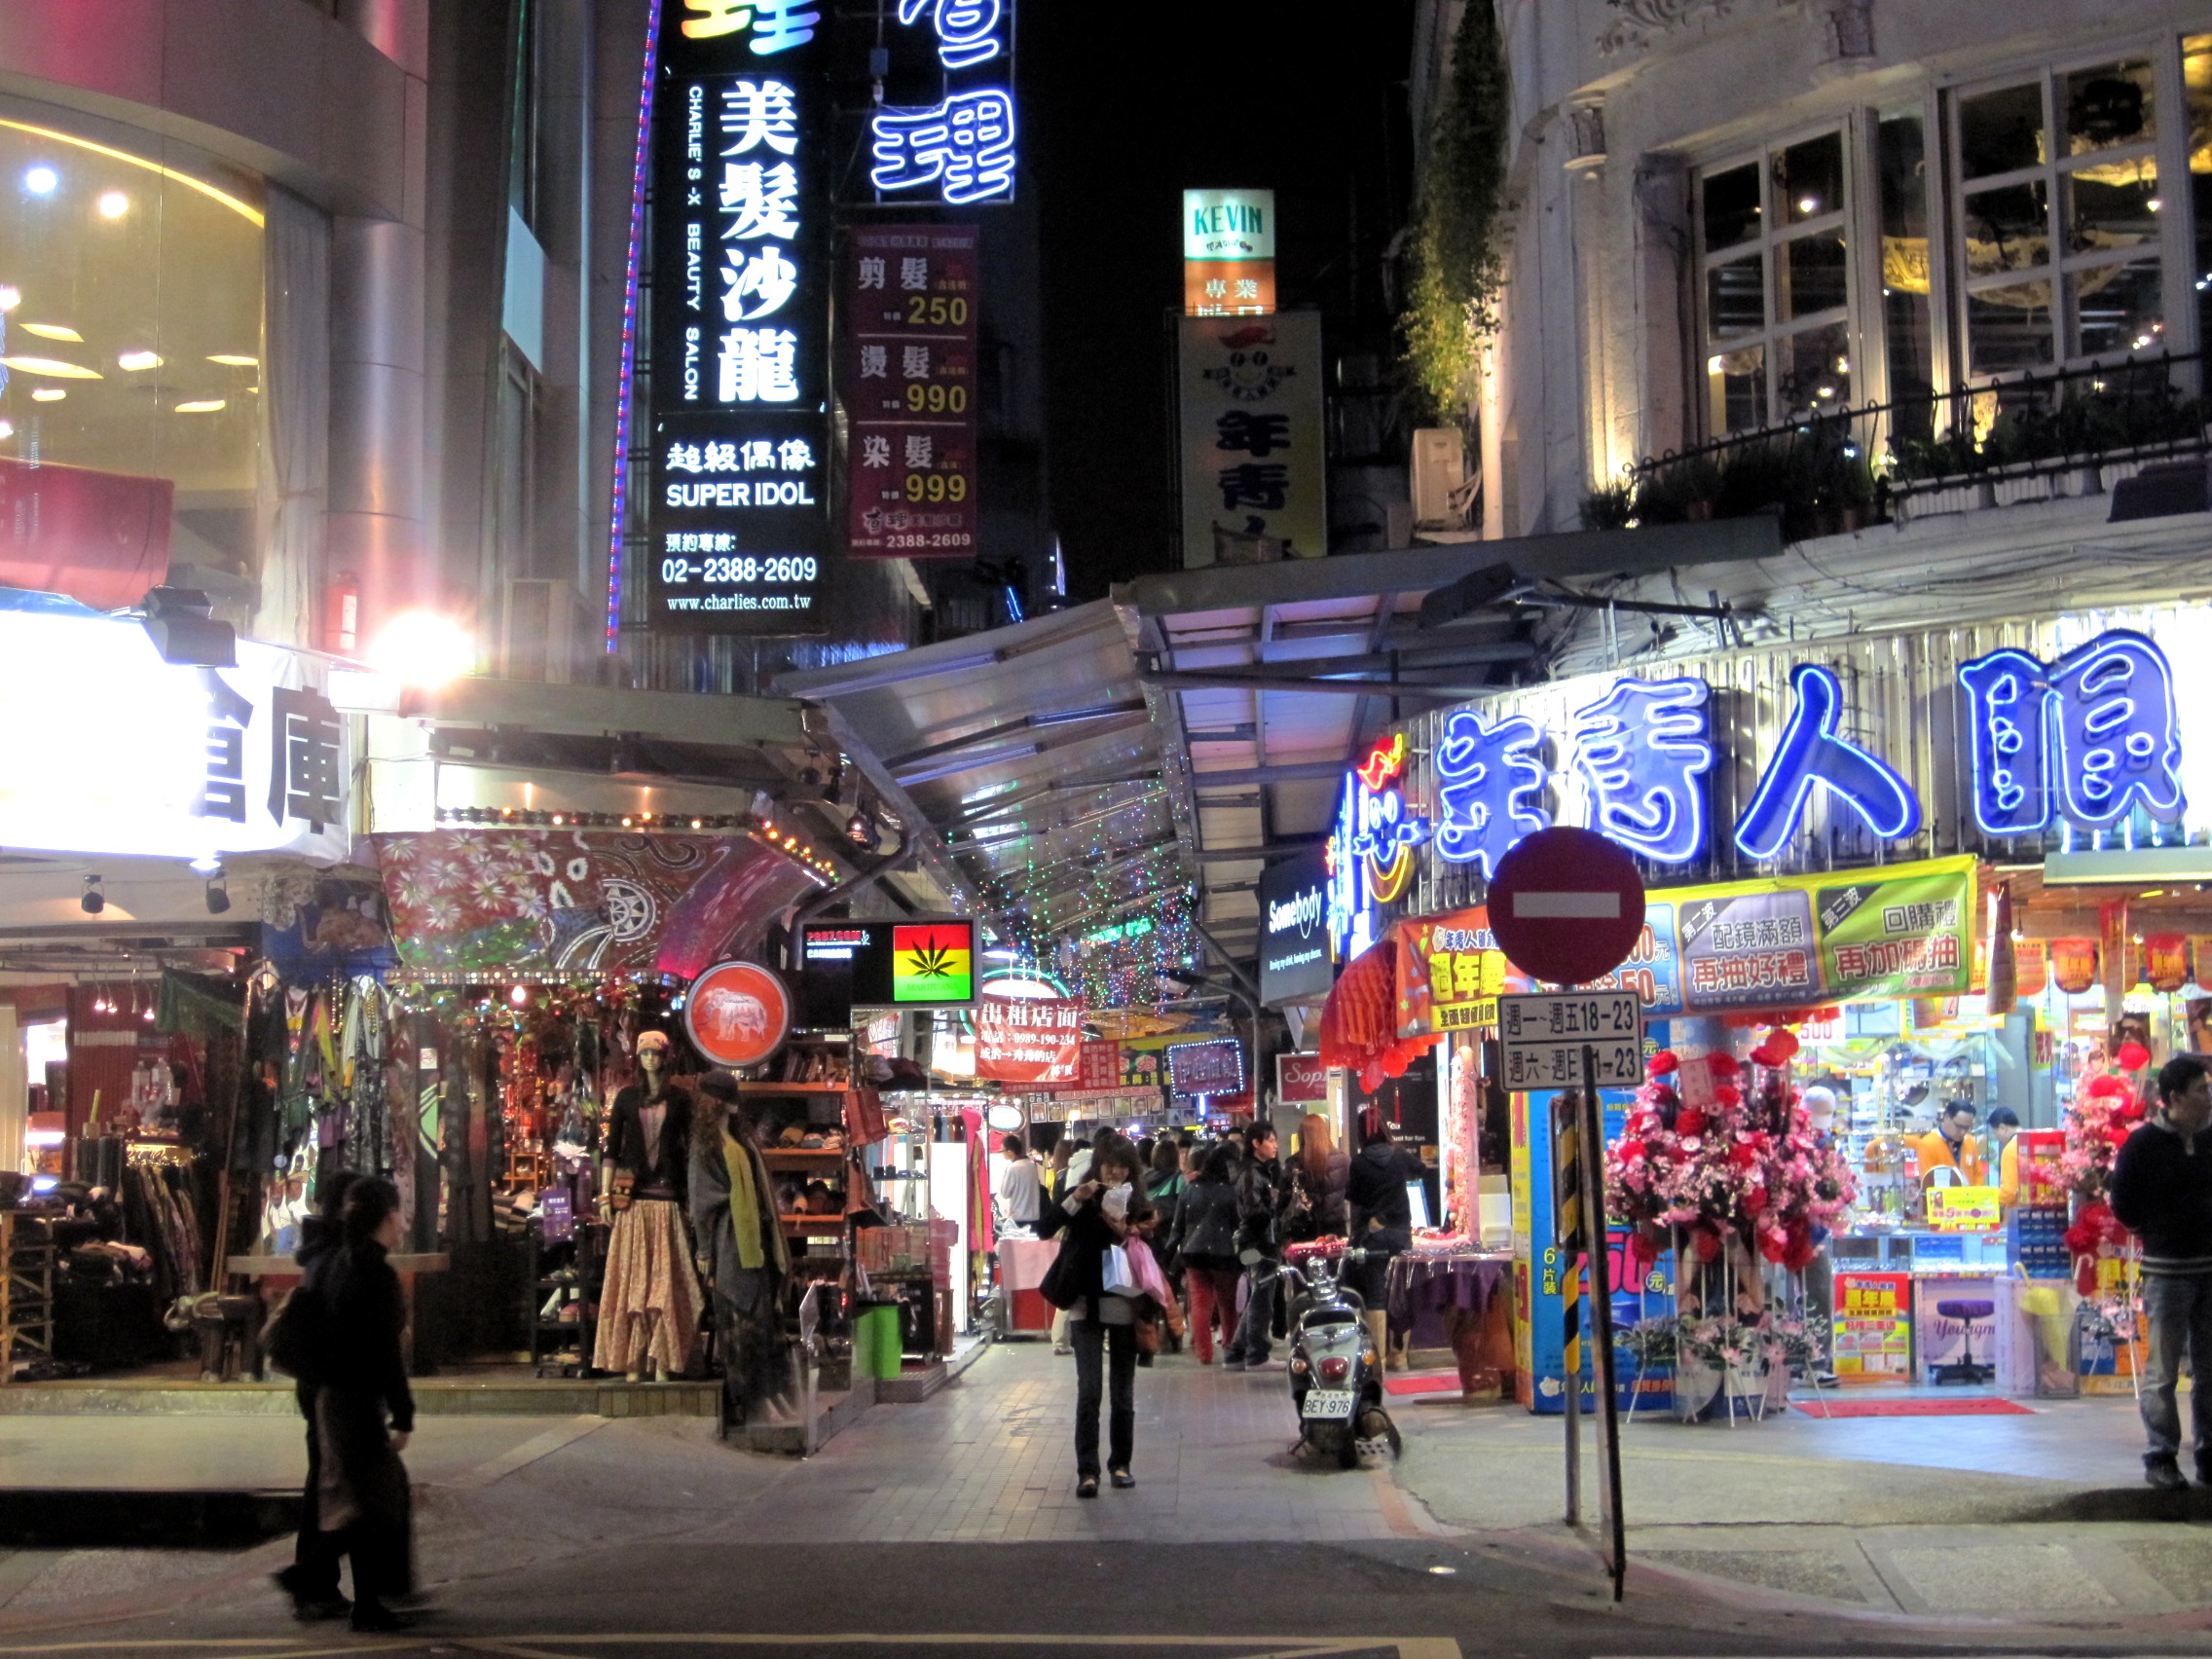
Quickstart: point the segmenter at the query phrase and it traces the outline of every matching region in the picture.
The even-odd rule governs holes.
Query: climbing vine
[[[1460,424],[1472,378],[1475,336],[1491,326],[1501,267],[1496,238],[1503,208],[1510,89],[1493,0],[1468,0],[1455,35],[1452,64],[1428,134],[1424,181],[1412,240],[1412,270],[1401,326],[1412,387],[1429,419]]]

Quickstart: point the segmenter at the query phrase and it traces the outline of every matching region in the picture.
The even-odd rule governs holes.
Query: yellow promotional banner
[[[1985,1186],[1933,1187],[1926,1194],[1927,1220],[1931,1229],[1939,1231],[1993,1232],[2004,1226],[1999,1188]]]
[[[1498,995],[1532,988],[1533,982],[1509,965],[1489,927],[1486,908],[1478,906],[1443,915],[1403,920],[1396,925],[1396,1027],[1400,1040],[1444,1032],[1495,1027]]]

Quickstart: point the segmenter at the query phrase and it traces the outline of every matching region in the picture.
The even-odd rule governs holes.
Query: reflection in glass
[[[2146,350],[2157,346],[2163,333],[2161,265],[2155,259],[2119,266],[2102,267],[2069,276],[2066,282],[2078,333],[2078,353],[2083,355]]]
[[[2064,103],[2069,156],[2080,156],[2117,147],[2150,141],[2155,136],[2151,63],[2138,60],[2074,71],[2061,78],[2059,92]]]
[[[2155,243],[2159,236],[2158,213],[2160,205],[2155,163],[2147,159],[2119,166],[2142,176],[2127,182],[2104,182],[2105,168],[2087,168],[2063,178],[2067,246],[2069,253],[2109,251]]]
[[[2048,263],[2047,187],[2038,181],[1972,193],[1965,198],[1965,262],[1969,276],[1985,276],[2031,269]]]
[[[1846,325],[1840,322],[1791,335],[1782,346],[1780,402],[1788,412],[1829,412],[1851,401],[1851,382]]]
[[[1964,98],[1960,103],[1961,166],[1965,178],[1984,177],[2041,165],[2048,159],[2046,148],[2042,87],[2032,82]]]
[[[1970,372],[1977,376],[2046,366],[2054,361],[2050,281],[2043,278],[1982,290],[1969,295],[1967,311]]]
[[[1765,425],[1767,420],[1765,349],[1757,345],[1733,351],[1714,354],[1708,359],[1710,429],[1716,434],[1750,430]]]
[[[2183,41],[2183,76],[2187,97],[2190,190],[2194,225],[2194,260],[2191,275],[2197,310],[2200,344],[2212,346],[2212,36],[2191,36]]]
[[[1777,301],[1785,320],[1845,306],[1847,299],[1846,252],[1842,235],[1830,233],[1797,239],[1784,245],[1781,264],[1782,290]]]
[[[1882,305],[1885,346],[1888,353],[1889,397],[1899,404],[1893,427],[1898,436],[1919,438],[1931,434],[1933,422],[1933,345],[1930,289],[1926,173],[1923,123],[1917,114],[1881,120],[1876,134],[1883,247]]]
[[[1773,162],[1776,198],[1781,204],[1785,222],[1796,222],[1842,210],[1844,205],[1843,152],[1841,133],[1832,132],[1790,146],[1780,153]]]
[[[1708,250],[1717,250],[1754,237],[1760,229],[1759,168],[1751,163],[1719,172],[1708,174],[1703,181],[1703,210],[1705,244]]]
[[[1755,254],[1711,268],[1708,272],[1708,315],[1711,338],[1719,340],[1758,330],[1765,325],[1762,258]]]

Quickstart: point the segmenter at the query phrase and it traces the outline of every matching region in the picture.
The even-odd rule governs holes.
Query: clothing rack
[[[54,1355],[54,1293],[55,1246],[49,1219],[18,1210],[0,1210],[0,1383],[14,1381],[18,1363],[51,1362]]]

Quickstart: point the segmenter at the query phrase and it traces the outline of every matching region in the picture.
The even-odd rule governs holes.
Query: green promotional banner
[[[1875,875],[1841,882],[1831,877],[1815,891],[1823,975],[1829,1000],[1896,999],[1923,995],[1957,995],[1969,991],[1973,958],[1973,861],[1970,858],[1903,867],[1917,873]]]

